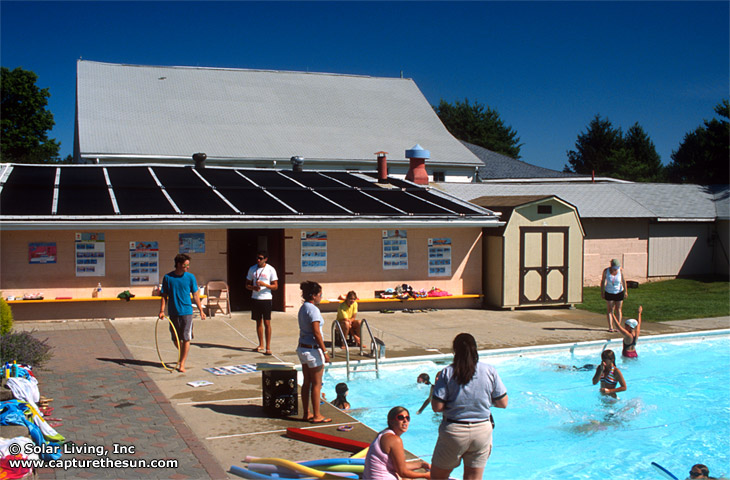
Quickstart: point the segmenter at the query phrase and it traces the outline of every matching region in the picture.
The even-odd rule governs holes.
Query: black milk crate
[[[296,370],[288,370],[282,371],[273,370],[269,371],[262,371],[263,406],[265,413],[271,416],[293,416],[298,414],[298,397],[297,374]]]

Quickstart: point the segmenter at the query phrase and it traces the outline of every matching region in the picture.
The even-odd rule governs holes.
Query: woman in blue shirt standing
[[[431,479],[447,479],[452,471],[464,460],[464,480],[478,480],[482,478],[483,472],[492,449],[492,438],[491,407],[506,408],[508,404],[507,391],[496,370],[492,365],[479,361],[476,342],[473,336],[467,333],[460,333],[453,341],[454,359],[452,364],[445,368],[435,382],[432,400],[432,407],[435,412],[443,412],[443,419],[439,429],[439,434],[432,458]]]
[[[332,420],[321,415],[320,410],[320,397],[322,386],[322,380],[325,362],[330,362],[324,343],[322,331],[324,321],[317,306],[320,302],[322,297],[322,288],[317,282],[305,281],[300,284],[304,302],[298,313],[298,320],[300,333],[298,346],[296,350],[298,357],[302,364],[303,381],[301,394],[303,413],[303,420],[313,423],[328,423]],[[312,414],[309,413],[309,405],[311,401]]]

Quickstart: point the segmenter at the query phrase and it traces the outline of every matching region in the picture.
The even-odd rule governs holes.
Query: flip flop
[[[268,350],[269,351],[265,351],[264,354],[264,355],[269,356],[273,355],[272,351]]]
[[[310,423],[315,424],[320,424],[331,423],[333,419],[329,418],[323,418],[323,419],[316,421],[313,419],[309,421]]]
[[[266,350],[262,347],[259,347],[255,349],[255,352],[260,353],[264,353],[265,351]]]

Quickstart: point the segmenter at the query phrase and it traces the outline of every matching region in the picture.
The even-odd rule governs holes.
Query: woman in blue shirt
[[[445,368],[435,382],[432,400],[432,407],[435,412],[443,412],[443,419],[439,429],[439,434],[432,458],[431,479],[447,479],[452,471],[464,460],[464,480],[481,479],[492,448],[492,438],[491,407],[506,408],[508,404],[507,391],[496,370],[492,365],[479,361],[476,342],[473,336],[467,333],[460,333],[453,341],[454,359],[452,364]]]
[[[303,420],[313,423],[328,423],[332,420],[321,415],[320,410],[320,398],[324,368],[324,362],[331,362],[325,348],[322,331],[324,321],[317,306],[320,302],[322,297],[322,288],[317,282],[305,281],[300,284],[304,302],[298,313],[298,320],[300,333],[298,346],[296,350],[298,357],[302,364],[303,381],[301,394],[303,413]],[[311,401],[312,414],[309,413],[309,405]]]

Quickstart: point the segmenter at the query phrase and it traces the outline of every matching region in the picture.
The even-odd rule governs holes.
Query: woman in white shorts
[[[464,480],[481,479],[492,448],[492,438],[491,407],[506,408],[508,404],[507,391],[496,370],[492,365],[479,361],[476,342],[473,336],[467,333],[460,333],[453,341],[454,359],[452,364],[442,370],[441,374],[435,382],[432,400],[432,407],[435,412],[445,412],[439,428],[439,435],[432,458],[431,479],[447,479],[452,471],[464,460]]]
[[[318,283],[310,281],[304,281],[300,285],[304,302],[298,313],[299,331],[299,342],[296,350],[299,359],[302,364],[303,381],[301,395],[303,414],[303,420],[313,423],[328,423],[332,420],[321,415],[320,410],[320,398],[324,368],[324,362],[331,362],[325,348],[322,331],[324,322],[318,307],[322,297],[322,288]],[[308,413],[310,402],[312,407],[312,414]]]

